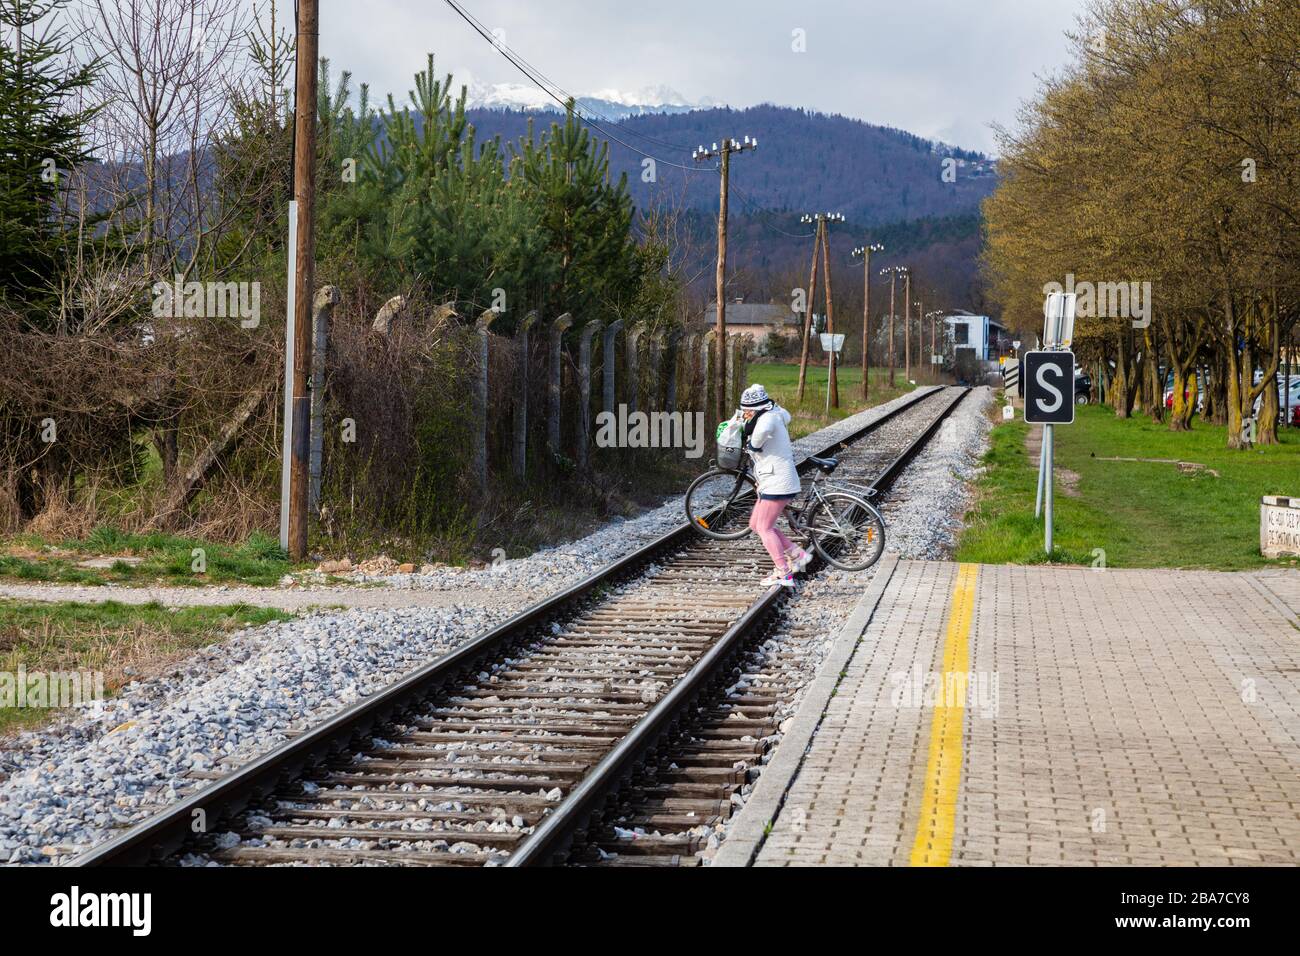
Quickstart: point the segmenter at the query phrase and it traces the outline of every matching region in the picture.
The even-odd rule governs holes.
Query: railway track
[[[522,866],[562,862],[619,818],[689,831],[695,816],[714,803],[722,814],[770,735],[775,687],[718,697],[720,683],[769,622],[788,592],[778,587],[762,592],[757,584],[768,560],[755,536],[730,543],[703,539],[683,525],[224,777],[74,861],[80,866],[209,861],[237,865]],[[851,436],[817,451],[820,457],[854,446],[844,476],[886,490],[967,391],[937,388],[923,391]],[[645,775],[666,754],[652,779]]]
[[[801,657],[794,647],[822,639],[824,632],[801,633],[787,624],[787,615],[777,614],[739,649],[727,664],[717,669],[711,683],[681,715],[676,726],[638,764],[633,775],[575,835],[565,862],[575,865],[609,867],[676,867],[701,865],[700,852],[718,845],[714,836],[740,807],[779,741],[783,706],[791,705],[806,677],[800,670]],[[835,478],[858,484],[878,484],[883,471],[896,465],[899,447],[910,443],[908,420],[894,420],[868,441],[848,446],[839,455]]]

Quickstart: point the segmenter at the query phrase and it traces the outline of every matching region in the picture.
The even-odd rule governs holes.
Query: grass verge
[[[824,364],[808,366],[803,402],[797,400],[799,365],[794,364],[754,364],[749,367],[747,384],[761,383],[780,405],[790,411],[792,419],[789,429],[791,439],[798,439],[867,408],[885,403],[911,391],[916,387],[905,382],[902,371],[897,369],[893,388],[888,385],[888,369],[870,368],[869,397],[865,402],[861,396],[861,368],[854,366],[836,368],[840,405],[826,414],[826,390],[828,371]]]
[[[291,563],[275,538],[256,532],[241,544],[225,544],[169,534],[128,534],[106,526],[98,528],[86,538],[51,542],[30,534],[8,540],[6,553],[0,554],[0,577],[25,581],[79,584],[143,584],[158,582],[175,585],[199,585],[225,583],[274,586],[282,576],[299,567]],[[141,559],[137,562],[124,560],[110,561],[107,567],[83,567],[83,560],[102,556]]]
[[[118,603],[30,602],[0,599],[0,735],[41,723],[55,713],[47,707],[16,707],[6,694],[16,694],[15,684],[20,666],[27,675],[77,671],[102,673],[104,694],[110,695],[131,679],[160,673],[193,651],[217,641],[240,628],[290,619],[293,615],[280,610],[239,604],[171,609],[155,602],[137,606]]]
[[[1282,444],[1238,452],[1225,449],[1226,428],[1196,421],[1192,432],[1176,433],[1145,418],[1117,419],[1108,407],[1079,407],[1075,424],[1055,428],[1056,476],[1053,562],[1116,567],[1162,567],[1237,570],[1295,562],[1266,560],[1259,553],[1259,498],[1267,494],[1300,495],[1300,437],[1283,428]],[[978,497],[954,559],[968,562],[1029,564],[1045,562],[1042,522],[1034,519],[1038,456],[1025,448],[1031,427],[1020,421],[996,424],[984,462],[987,470],[977,486]],[[1164,461],[1107,459],[1160,459]]]

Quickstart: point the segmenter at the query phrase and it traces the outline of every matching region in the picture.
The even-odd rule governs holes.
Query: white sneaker
[[[812,560],[812,554],[797,546],[793,551],[787,553],[788,564],[792,573],[800,573],[804,571]]]
[[[766,589],[776,585],[787,587],[794,587],[796,583],[792,573],[773,569],[771,573],[760,582],[761,587]]]

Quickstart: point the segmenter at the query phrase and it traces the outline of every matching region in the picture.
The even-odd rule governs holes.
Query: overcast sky
[[[702,0],[461,0],[464,7],[554,82],[580,96],[613,88],[628,94],[664,85],[691,102],[712,101],[740,107],[766,102],[844,114],[973,149],[992,150],[991,122],[1012,123],[1019,103],[1036,91],[1037,76],[1052,72],[1067,54],[1066,32],[1085,0]],[[334,70],[349,69],[375,93],[404,96],[427,51],[435,54],[437,70],[485,84],[528,82],[441,0],[323,0],[321,7],[321,54],[331,59]],[[806,52],[793,51],[801,30]]]

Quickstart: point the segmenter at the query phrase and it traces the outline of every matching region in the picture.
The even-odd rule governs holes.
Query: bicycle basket
[[[743,457],[743,447],[744,441],[743,424],[733,421],[728,423],[718,432],[717,443],[717,463],[721,468],[734,470],[740,468]]]

